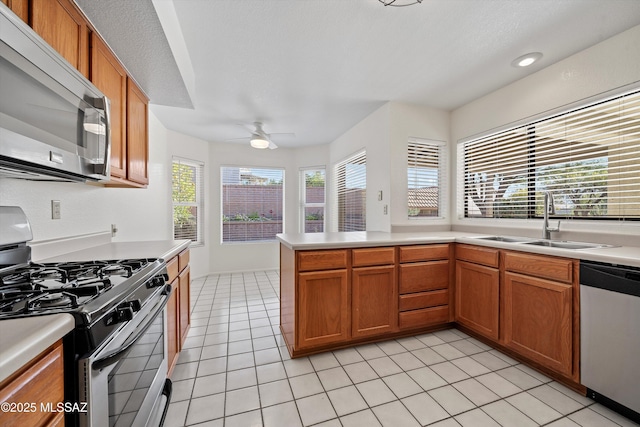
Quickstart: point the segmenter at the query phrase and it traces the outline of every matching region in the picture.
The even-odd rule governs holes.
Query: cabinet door
[[[133,81],[129,77],[127,84],[127,179],[140,184],[148,184],[148,100],[142,91],[137,87]]]
[[[298,278],[298,307],[297,348],[305,348],[349,340],[349,302],[350,288],[346,269],[330,271],[299,273]]]
[[[514,273],[506,272],[504,276],[503,297],[504,310],[503,323],[505,345],[515,350],[521,354],[543,365],[568,376],[572,375],[573,345],[572,322],[572,303],[573,293],[572,286],[564,284]]]
[[[352,337],[375,335],[393,331],[397,328],[398,310],[398,299],[394,265],[377,267],[357,268],[352,270]]]
[[[111,176],[126,179],[127,175],[126,159],[126,108],[127,86],[127,75],[125,70],[103,41],[102,41],[97,34],[91,33],[91,82],[109,98],[111,105],[111,136],[112,140],[111,151]]]
[[[28,23],[28,0],[0,0],[12,10],[20,19],[26,23]]]
[[[169,373],[170,375],[177,360],[177,356],[180,349],[180,341],[178,333],[179,329],[179,303],[180,295],[179,280],[177,279],[171,283],[172,288],[172,292],[167,303],[167,331],[168,353],[168,365]]]
[[[190,324],[190,268],[188,265],[180,274],[178,279],[180,292],[179,295],[179,321],[180,343],[181,348],[186,339]]]
[[[499,273],[497,269],[457,260],[456,267],[455,320],[481,334],[497,341],[499,329]]]
[[[449,260],[443,260],[441,261],[421,262],[399,265],[399,291],[401,294],[449,288]]]
[[[76,8],[71,0],[32,0],[32,28],[51,46],[74,67],[80,71],[85,77],[89,77],[88,72],[88,29],[86,20]]]

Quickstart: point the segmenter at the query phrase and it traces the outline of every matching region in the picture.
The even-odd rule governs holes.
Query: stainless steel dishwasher
[[[587,387],[587,396],[635,421],[640,423],[640,268],[620,266],[586,261],[582,261],[580,265],[581,367],[581,383]]]

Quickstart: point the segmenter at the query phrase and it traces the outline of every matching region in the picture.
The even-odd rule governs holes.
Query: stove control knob
[[[116,314],[117,322],[119,323],[132,320],[134,316],[134,312],[132,308],[132,307],[128,306],[120,306],[116,308]]]
[[[148,281],[147,287],[150,288],[164,286],[166,280],[168,280],[168,275],[165,279],[164,275],[160,275],[160,276],[153,277],[149,283]]]
[[[127,303],[130,308],[134,311],[132,312],[138,312],[141,308],[141,303],[139,299],[137,299]]]

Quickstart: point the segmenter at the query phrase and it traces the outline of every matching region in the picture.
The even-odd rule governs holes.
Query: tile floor
[[[586,398],[455,329],[350,348],[292,360],[279,333],[279,278],[277,270],[208,276],[192,282],[192,326],[172,376],[174,389],[164,426],[239,427],[262,426],[292,427],[299,426],[394,426],[474,426],[532,426],[575,427],[638,426],[629,420]]]

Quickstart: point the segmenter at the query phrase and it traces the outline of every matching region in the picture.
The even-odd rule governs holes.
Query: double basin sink
[[[483,240],[487,240],[510,243],[515,243],[538,246],[575,250],[585,249],[606,248],[614,247],[613,245],[583,242],[561,241],[541,239],[537,239],[524,237],[500,236],[482,236],[475,239]]]

